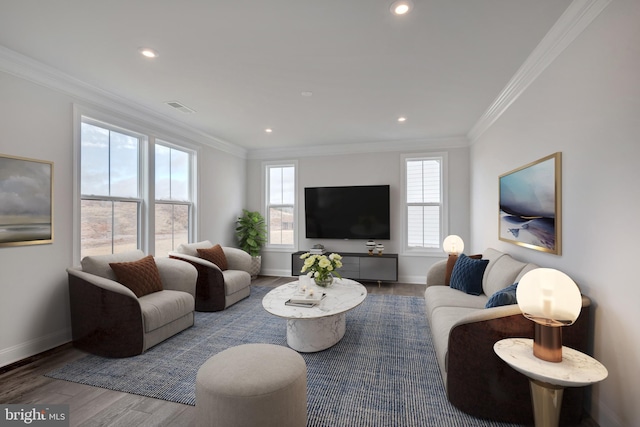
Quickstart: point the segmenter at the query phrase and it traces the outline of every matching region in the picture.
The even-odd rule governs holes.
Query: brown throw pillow
[[[131,290],[138,298],[148,294],[162,290],[162,284],[158,268],[154,260],[153,256],[149,255],[139,260],[131,262],[111,263],[109,264],[117,277],[117,281]]]
[[[226,257],[222,248],[219,244],[218,244],[208,249],[197,249],[197,251],[201,258],[202,258],[217,265],[223,271],[228,269],[228,265]]]

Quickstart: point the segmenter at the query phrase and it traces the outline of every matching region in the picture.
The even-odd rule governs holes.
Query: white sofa
[[[426,288],[424,295],[427,317],[430,327],[439,368],[449,399],[456,407],[474,416],[501,421],[519,423],[533,423],[533,418],[527,378],[505,365],[493,352],[493,344],[498,340],[509,337],[533,337],[534,323],[524,318],[517,304],[489,308],[485,308],[487,301],[496,292],[518,282],[525,273],[539,267],[535,264],[518,261],[506,253],[490,248],[483,252],[482,259],[490,260],[482,277],[482,294],[473,296],[445,285],[445,273],[447,260],[438,261],[428,270]],[[583,296],[583,309],[575,325],[563,328],[564,344],[582,351],[587,352],[590,299]],[[583,402],[583,388],[565,390],[561,419],[563,423],[570,424],[581,418]]]

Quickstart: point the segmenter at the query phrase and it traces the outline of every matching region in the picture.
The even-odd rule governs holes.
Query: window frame
[[[298,187],[298,162],[295,160],[281,160],[279,161],[270,161],[262,163],[262,203],[263,215],[265,219],[267,231],[267,240],[264,249],[268,251],[279,252],[286,252],[297,251],[298,243]],[[270,197],[269,193],[270,185],[270,170],[273,168],[282,168],[285,167],[294,167],[294,187],[293,192],[294,200],[293,205],[289,204],[269,204]],[[269,211],[270,207],[293,207],[293,244],[274,244],[270,243]]]
[[[423,153],[401,154],[401,163],[402,179],[401,183],[402,195],[402,241],[403,255],[415,256],[438,255],[442,255],[442,242],[444,238],[448,233],[448,153],[444,152],[427,152]],[[410,205],[416,205],[415,203],[408,203],[407,198],[407,165],[409,161],[415,161],[418,160],[435,160],[440,162],[440,210],[439,233],[438,246],[433,248],[421,247],[409,247],[408,210]],[[419,205],[433,205],[433,203],[420,203]]]
[[[175,148],[190,153],[190,165],[189,184],[192,207],[190,214],[189,242],[193,242],[198,230],[198,198],[199,194],[197,165],[199,151],[198,147],[186,141],[175,142],[173,138],[161,135],[155,130],[135,121],[135,119],[128,120],[101,110],[74,104],[73,109],[73,229],[73,260],[78,263],[81,259],[81,203],[83,199],[81,192],[81,125],[85,122],[126,134],[142,138],[139,145],[138,162],[139,174],[138,185],[139,206],[137,248],[148,254],[155,255],[155,148],[156,140],[161,145]],[[115,197],[116,202],[124,199]],[[102,200],[101,196],[96,198]]]
[[[158,204],[177,206],[188,206],[189,225],[187,233],[189,243],[194,242],[196,223],[195,219],[196,201],[196,194],[195,189],[197,181],[195,172],[196,168],[197,151],[178,144],[173,143],[161,138],[154,138],[152,146],[153,152],[153,168],[151,168],[153,172],[153,189],[150,193],[153,197],[153,231],[150,227],[149,232],[154,235],[153,242],[154,254],[156,249],[155,238],[156,231],[155,222],[155,206]],[[188,189],[189,201],[184,201],[165,199],[156,199],[155,182],[155,173],[156,169],[155,161],[156,147],[160,146],[186,153],[189,157],[189,176]]]

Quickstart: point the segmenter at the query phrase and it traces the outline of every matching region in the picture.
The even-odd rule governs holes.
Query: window
[[[276,165],[266,165],[266,216],[268,240],[267,246],[273,247],[294,247],[295,237],[295,216],[296,172],[296,168],[295,164],[280,164]]]
[[[442,236],[444,213],[443,192],[443,180],[444,156],[425,156],[423,157],[406,157],[404,161],[405,183],[405,202],[406,246],[408,250],[439,249]]]
[[[81,256],[115,253],[139,248],[139,230],[142,202],[140,195],[140,173],[139,162],[141,142],[140,136],[100,124],[83,121],[81,125],[81,200],[80,204],[81,214]]]
[[[150,254],[164,256],[180,244],[189,242],[195,233],[195,207],[196,181],[194,172],[197,158],[195,149],[155,139],[149,132],[136,131],[136,126],[128,124],[118,125],[100,119],[85,116],[76,108],[76,122],[79,129],[76,145],[78,157],[75,187],[78,194],[74,216],[74,257],[81,259],[85,256],[116,253],[138,249]]]
[[[180,244],[189,242],[189,231],[192,208],[190,185],[191,156],[189,152],[166,145],[162,142],[157,142],[155,146],[155,254],[163,255],[177,248]]]

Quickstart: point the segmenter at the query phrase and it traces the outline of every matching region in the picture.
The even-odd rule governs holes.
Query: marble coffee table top
[[[269,292],[263,299],[262,304],[266,311],[277,316],[289,319],[306,319],[319,318],[339,314],[355,308],[364,301],[367,295],[367,291],[365,287],[356,281],[348,279],[335,279],[333,284],[327,288],[321,288],[314,284],[306,285],[313,288],[315,293],[326,293],[326,297],[313,307],[301,307],[285,305],[285,302],[290,299],[297,290],[300,285],[300,281],[295,281],[278,287]]]

